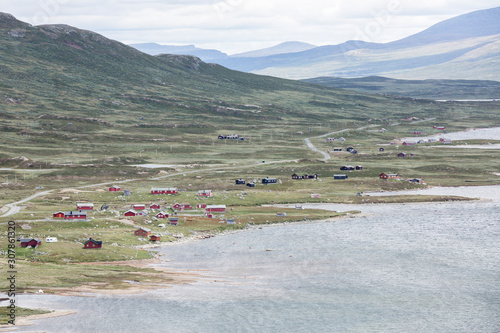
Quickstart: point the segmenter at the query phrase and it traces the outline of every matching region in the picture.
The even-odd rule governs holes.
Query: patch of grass
[[[97,289],[125,289],[131,286],[128,281],[135,281],[141,283],[168,283],[173,281],[155,269],[133,267],[128,265],[114,265],[110,264],[102,265],[80,264],[59,264],[53,263],[31,262],[21,260],[16,263],[19,274],[16,276],[17,290],[21,292],[35,292],[41,289],[45,292],[52,292],[63,289],[67,290],[76,287],[83,285],[90,285]]]
[[[16,306],[15,310],[15,314],[16,318],[20,317],[24,317],[34,315],[45,314],[53,312],[49,310],[37,309],[31,309],[27,308],[19,307]],[[2,306],[1,308],[0,306],[0,325],[7,325],[9,320],[10,320],[10,309],[6,307]]]

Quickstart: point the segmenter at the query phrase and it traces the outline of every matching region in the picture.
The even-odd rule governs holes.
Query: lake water
[[[362,210],[367,216],[343,219],[333,222],[268,226],[218,237],[165,247],[161,251],[168,260],[159,265],[177,270],[196,271],[204,276],[197,283],[137,295],[86,297],[66,297],[46,295],[20,295],[17,302],[22,306],[77,310],[77,314],[63,317],[39,320],[34,327],[19,327],[18,332],[300,332],[500,332],[500,195],[500,186],[487,191],[491,201],[353,206],[349,205],[309,205],[334,210]]]
[[[465,131],[459,132],[441,133],[433,135],[425,136],[416,136],[404,138],[399,139],[402,141],[411,142],[416,142],[420,140],[436,139],[437,140],[441,138],[451,140],[500,140],[500,130],[499,126],[494,128],[485,128],[473,129]]]

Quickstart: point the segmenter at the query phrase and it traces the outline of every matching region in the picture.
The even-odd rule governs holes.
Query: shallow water
[[[499,201],[477,202],[349,206],[345,205],[313,205],[332,210],[362,209],[368,216],[344,219],[329,223],[314,223],[273,226],[162,248],[165,259],[172,260],[159,265],[177,270],[195,270],[204,276],[196,283],[133,296],[66,297],[43,295],[19,296],[19,302],[23,306],[78,310],[76,315],[37,321],[36,327],[19,329],[20,332],[40,331],[51,332],[160,332],[174,331],[185,332],[500,332],[500,205]]]
[[[448,187],[431,187],[423,189],[408,190],[402,191],[369,192],[364,193],[369,196],[382,196],[405,195],[431,195],[454,196],[460,196],[468,198],[481,199],[485,199],[500,202],[500,186],[497,185],[493,186],[470,186]]]
[[[465,131],[459,132],[441,133],[433,135],[425,136],[418,136],[402,138],[399,140],[409,142],[416,142],[420,140],[437,139],[441,138],[451,140],[500,140],[500,127],[496,127],[494,128],[485,128],[473,129]]]

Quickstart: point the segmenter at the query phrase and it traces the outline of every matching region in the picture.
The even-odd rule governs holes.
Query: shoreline
[[[99,284],[82,285],[70,288],[57,288],[47,289],[47,292],[53,291],[53,294],[63,296],[92,296],[122,294],[138,294],[154,289],[167,289],[178,284],[186,284],[191,283],[202,277],[199,274],[182,271],[174,271],[164,268],[159,268],[155,264],[163,261],[167,262],[169,261],[161,258],[161,254],[157,254],[154,258],[141,260],[133,260],[102,262],[89,262],[80,264],[105,266],[106,265],[119,265],[136,267],[141,268],[151,268],[164,275],[165,282],[153,284],[146,284],[138,283],[130,286],[125,289],[111,289],[99,288]],[[187,237],[180,238],[172,242],[162,242],[155,244],[148,244],[138,245],[137,248],[158,249],[168,246],[174,246],[180,244],[184,244],[209,238],[218,236],[222,236],[273,226],[284,226],[292,224],[329,223],[349,218],[360,218],[372,214],[359,211],[355,213],[347,212],[343,215],[325,219],[313,220],[288,221],[272,223],[268,223],[252,225],[248,224],[243,228],[239,229],[227,230],[215,233],[214,232],[194,234]],[[432,186],[424,189],[406,190],[402,191],[368,192],[363,193],[368,197],[373,196],[409,195],[406,193],[411,192],[410,195],[425,195],[427,191],[437,190],[462,189],[468,190],[478,188],[478,186]],[[419,202],[377,203],[378,202],[367,203],[301,203],[301,205],[310,205],[314,206],[323,205],[344,205],[356,207],[362,206],[383,205],[407,205],[438,203],[433,201],[427,202]],[[469,201],[479,201],[483,202],[500,201],[500,196],[495,199],[475,196],[465,193],[454,194],[449,192],[438,195],[447,196],[455,195],[460,196]],[[261,205],[272,207],[288,207],[296,204],[276,204],[274,205]],[[500,191],[500,185],[486,185],[481,187],[496,188]],[[441,201],[445,203],[450,201]],[[126,281],[132,283],[135,281]]]
[[[132,284],[125,289],[99,289],[100,284],[88,284],[70,288],[58,288],[48,289],[47,291],[54,295],[63,296],[92,297],[97,297],[119,295],[130,295],[147,293],[153,290],[160,289],[168,289],[180,284],[189,284],[199,281],[204,278],[203,274],[188,270],[178,270],[174,271],[168,268],[157,267],[155,264],[162,262],[168,262],[168,259],[162,259],[160,255],[156,255],[153,259],[131,260],[115,262],[89,262],[83,264],[104,266],[109,265],[119,265],[143,268],[151,268],[159,272],[162,276],[163,281],[159,283],[134,283],[134,281],[125,281]],[[350,218],[360,218],[373,214],[364,212],[348,213],[346,211],[344,215],[318,220],[290,221],[252,225],[248,225],[242,229],[228,230],[217,233],[212,233],[193,235],[179,239],[173,242],[168,242],[156,244],[145,244],[139,247],[144,248],[159,248],[192,242],[204,239],[202,236],[222,236],[269,227],[277,227],[295,224],[330,223]],[[78,312],[71,310],[58,310],[50,313],[38,315],[32,315],[19,318],[16,324],[20,326],[35,325],[34,320],[70,315]],[[477,186],[464,186],[444,187],[436,186],[425,189],[417,189],[412,192],[420,192],[435,189],[454,189],[461,188],[466,190],[472,188],[477,188]],[[461,195],[472,200],[487,201],[500,201],[483,197],[472,197],[466,193],[461,193]],[[338,204],[352,206],[366,205],[360,204],[322,203],[324,205],[334,205]],[[405,195],[400,191],[392,191],[389,195]],[[371,203],[367,206],[375,205],[388,205],[388,203]],[[282,205],[268,205],[275,207],[289,206],[294,204],[284,204]],[[487,185],[488,189],[494,187],[500,189],[500,185]],[[423,202],[416,203],[401,203],[404,204],[423,204]],[[2,325],[0,328],[5,329],[10,326]],[[312,205],[318,205],[319,203],[309,203]]]
[[[54,295],[63,296],[96,297],[103,295],[132,294],[138,294],[150,291],[156,289],[167,289],[180,284],[188,284],[194,282],[204,277],[191,271],[174,270],[155,266],[161,262],[168,262],[169,260],[161,259],[161,254],[150,259],[98,262],[94,262],[78,263],[82,265],[88,265],[105,266],[109,265],[126,266],[141,268],[152,268],[169,280],[161,283],[154,283],[148,284],[131,281],[126,281],[134,284],[124,289],[112,289],[98,288],[101,284],[86,284],[74,287],[66,288],[55,288],[45,289],[45,293]],[[362,217],[371,214],[359,212],[357,213],[347,213],[344,215],[325,219],[315,220],[289,221],[246,226],[245,228],[240,229],[228,230],[217,233],[205,234],[213,237],[223,236],[259,229],[266,227],[283,226],[294,224],[329,223],[336,222],[344,219]],[[138,247],[151,249],[190,243],[196,241],[200,241],[208,238],[200,237],[204,234],[199,234],[185,237],[173,242],[168,242],[156,244],[146,244]],[[28,293],[32,295],[39,295],[36,293]]]
[[[0,324],[0,330],[4,332],[13,331],[17,331],[16,326],[32,326],[36,324],[33,320],[45,319],[66,316],[78,313],[74,310],[48,310],[53,312],[41,314],[34,314],[17,318],[16,319],[16,325],[4,324]]]
[[[158,289],[169,289],[176,285],[193,283],[205,277],[192,271],[174,271],[167,268],[155,267],[155,263],[164,262],[158,255],[154,258],[141,260],[133,260],[117,262],[90,262],[82,264],[103,266],[110,265],[120,265],[144,268],[151,268],[169,276],[175,276],[174,281],[160,283],[146,284],[139,283],[126,289],[97,289],[88,284],[70,288],[59,288],[47,289],[46,294],[50,294],[59,296],[88,297],[100,297],[106,295],[134,295],[146,293]],[[336,222],[343,219],[361,217],[369,215],[365,213],[360,212],[358,213],[347,213],[344,215],[326,219],[289,222],[269,223],[265,224],[248,226],[242,229],[233,230],[229,230],[214,234],[216,236],[223,236],[259,229],[264,227],[283,226],[294,224],[327,223]],[[18,319],[16,326],[26,326],[35,325],[34,320],[51,318],[75,314],[79,311],[71,310],[53,310],[53,312],[22,317]],[[195,235],[173,242],[154,244],[147,244],[148,248],[171,246],[203,240]],[[8,328],[8,325],[0,325],[0,329]],[[43,294],[29,293],[32,295],[45,295]]]

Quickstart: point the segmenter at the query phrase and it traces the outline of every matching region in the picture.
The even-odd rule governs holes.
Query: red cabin
[[[160,209],[160,205],[155,203],[153,203],[150,205],[150,209]]]
[[[156,241],[160,241],[161,237],[160,235],[151,235],[150,238],[151,241],[156,242]]]
[[[226,212],[226,205],[207,205],[205,211],[208,212]]]
[[[162,188],[151,188],[151,194],[176,194],[178,193],[178,189],[176,188],[166,188],[160,187]]]
[[[193,207],[191,207],[189,203],[177,203],[172,206],[172,209],[178,210],[193,209]]]
[[[121,187],[116,185],[114,185],[110,187],[109,190],[110,191],[120,191],[121,189]]]
[[[136,210],[145,210],[146,208],[147,207],[143,204],[135,204],[134,206],[133,204],[133,209]]]
[[[199,204],[198,203],[197,208],[206,208],[207,205],[205,204]]]
[[[380,179],[401,179],[401,176],[397,174],[390,174],[382,173],[379,175]]]
[[[41,245],[41,241],[37,239],[33,238],[29,239],[20,239],[21,247],[36,247],[40,245]]]
[[[76,205],[78,210],[93,210],[94,208],[94,204],[92,203],[77,203]]]
[[[178,225],[178,218],[176,217],[172,218],[169,219],[170,225]]]
[[[198,196],[207,197],[212,197],[213,195],[213,194],[212,190],[202,190],[198,191]]]
[[[157,214],[156,215],[157,218],[162,218],[164,219],[169,217],[169,214],[164,212],[160,212]]]
[[[138,236],[142,236],[145,237],[150,235],[152,230],[142,227],[138,229],[134,232],[134,235]]]
[[[123,214],[125,215],[123,216],[132,217],[133,217],[137,216],[137,212],[136,212],[133,210],[129,210]]]
[[[84,243],[84,247],[85,249],[89,249],[102,248],[102,241],[97,241],[91,238],[89,238],[89,240]]]
[[[57,211],[59,212],[53,213],[53,217],[58,218],[64,218],[65,214],[65,213],[61,211]]]

